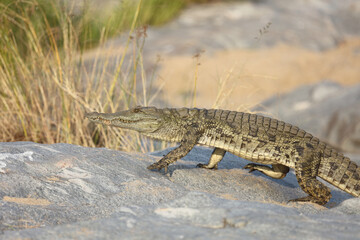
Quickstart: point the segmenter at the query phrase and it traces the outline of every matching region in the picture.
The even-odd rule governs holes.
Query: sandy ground
[[[303,84],[309,84],[325,80],[331,80],[346,85],[352,85],[360,82],[360,38],[343,41],[337,48],[322,52],[317,52],[292,46],[280,45],[270,48],[264,49],[221,51],[211,55],[204,52],[199,57],[179,56],[163,56],[160,65],[159,78],[158,82],[159,86],[163,85],[163,98],[168,102],[169,106],[206,107],[219,107],[237,110],[244,110],[256,105],[270,96],[287,92]],[[192,100],[196,82],[196,100]]]

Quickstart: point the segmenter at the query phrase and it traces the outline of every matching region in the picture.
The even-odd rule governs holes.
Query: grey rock
[[[332,115],[328,123],[327,128],[325,132],[325,138],[330,142],[335,144],[340,147],[343,151],[350,152],[360,152],[360,102],[358,102],[347,106],[341,109],[337,109]]]
[[[140,203],[149,205],[177,197],[183,193],[184,189],[168,181],[165,176],[148,171],[146,167],[150,162],[151,157],[146,157],[147,161],[133,161],[130,154],[103,149],[84,148],[67,144],[45,145],[24,142],[26,143],[2,143],[0,149],[1,182],[0,199],[2,199],[0,213],[3,218],[0,224],[0,229],[17,228],[22,225],[22,221],[26,221],[28,227],[41,225],[58,224],[90,219],[96,216],[107,216],[120,206]],[[36,202],[32,204],[31,199],[44,199],[49,202],[44,207],[40,207]],[[25,204],[17,204],[16,201],[20,200],[25,197]]]
[[[183,11],[176,19],[161,27],[152,27],[148,28],[144,52],[145,59],[149,57],[155,60],[157,55],[172,55],[195,54],[203,50],[210,53],[219,50],[229,50],[241,48],[259,48],[272,46],[282,43],[303,47],[313,50],[320,51],[335,47],[347,38],[360,35],[360,3],[356,0],[312,0],[308,1],[296,0],[290,2],[282,0],[263,0],[261,1],[238,1],[222,3],[195,5]],[[125,40],[121,37],[110,41],[107,45],[122,45]],[[267,23],[271,23],[270,27],[266,28]]]
[[[332,187],[333,199],[324,207],[311,204],[287,203],[288,200],[304,195],[297,183],[292,171],[283,180],[275,180],[259,174],[249,173],[241,168],[248,162],[231,154],[226,154],[217,171],[195,168],[197,162],[206,162],[211,154],[210,148],[195,147],[185,158],[170,166],[168,174],[146,170],[146,166],[157,160],[172,149],[168,149],[150,154],[125,153],[101,148],[88,148],[67,144],[46,145],[29,142],[17,142],[15,143],[0,143],[0,238],[5,239],[173,239],[237,239],[241,236],[248,239],[270,238],[277,239],[289,238],[296,239],[353,239],[360,236],[360,200]]]
[[[279,96],[275,96],[263,102],[257,107],[253,109],[256,112],[264,112],[274,117],[298,126],[307,131],[346,152],[360,153],[360,85],[345,87],[330,81],[324,81],[316,84],[299,87],[288,93]]]

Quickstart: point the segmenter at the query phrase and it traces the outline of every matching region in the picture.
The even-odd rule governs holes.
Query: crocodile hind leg
[[[286,166],[281,164],[272,164],[272,167],[267,166],[258,164],[250,163],[245,166],[244,169],[249,169],[249,172],[252,172],[256,170],[259,171],[268,176],[276,179],[280,179],[284,178],[289,171],[289,167]]]
[[[321,159],[320,153],[315,152],[310,148],[305,148],[300,147],[299,155],[299,159],[295,163],[295,173],[299,184],[303,191],[310,195],[289,201],[294,202],[299,201],[304,202],[311,202],[316,203],[322,205],[326,204],[331,198],[331,193],[328,187],[316,179]]]
[[[218,168],[218,164],[223,158],[226,152],[225,150],[219,148],[215,148],[214,151],[213,151],[209,161],[208,164],[203,164],[199,163],[197,166],[197,167],[211,169],[216,169]]]

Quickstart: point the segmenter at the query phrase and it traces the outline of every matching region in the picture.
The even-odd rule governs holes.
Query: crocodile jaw
[[[100,123],[105,125],[119,127],[121,128],[135,130],[141,133],[152,133],[159,129],[163,123],[161,116],[155,116],[158,114],[152,114],[148,112],[138,111],[134,109],[130,109],[132,110],[123,111],[115,113],[98,113],[96,112],[88,113],[84,116],[91,121],[96,123]]]

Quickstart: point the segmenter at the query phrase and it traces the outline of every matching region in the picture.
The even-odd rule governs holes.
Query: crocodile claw
[[[258,170],[256,168],[256,164],[250,163],[248,164],[242,168],[245,169],[249,169],[249,173],[254,172],[252,171]]]

